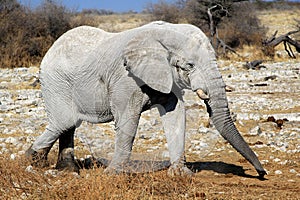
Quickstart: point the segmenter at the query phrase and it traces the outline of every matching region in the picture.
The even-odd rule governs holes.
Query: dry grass
[[[103,173],[103,168],[85,169],[81,170],[80,176],[70,173],[53,171],[54,175],[45,173],[47,169],[38,169],[34,168],[30,173],[25,170],[29,163],[20,157],[14,160],[9,159],[9,155],[0,155],[0,198],[3,199],[106,199],[284,199],[298,199],[300,190],[299,179],[288,175],[288,171],[291,167],[297,170],[297,162],[281,167],[281,170],[286,174],[283,182],[279,175],[268,175],[269,180],[261,181],[255,178],[255,173],[250,165],[241,157],[234,153],[230,153],[226,150],[227,153],[220,153],[221,160],[214,156],[214,159],[207,157],[208,161],[202,163],[204,167],[193,177],[168,177],[165,171],[144,174],[109,176]],[[286,156],[278,152],[271,155],[284,159],[295,160],[297,155],[292,155]],[[267,163],[265,167],[273,171],[279,167],[275,163]],[[50,162],[54,163],[53,155],[50,153]],[[240,166],[247,170],[244,175]],[[225,157],[227,163],[223,162]],[[259,151],[264,151],[267,149],[263,149]]]
[[[298,9],[294,9],[292,10],[286,10],[282,11],[276,10],[269,10],[261,11],[258,17],[264,25],[268,27],[268,35],[272,35],[276,30],[278,30],[278,34],[284,34],[292,30],[296,29],[297,22],[294,20],[299,20],[300,16],[300,10]]]

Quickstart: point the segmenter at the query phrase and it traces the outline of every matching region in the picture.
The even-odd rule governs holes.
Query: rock
[[[281,170],[276,170],[274,173],[277,175],[279,175],[283,174]]]
[[[11,154],[10,157],[11,160],[15,160],[16,156],[15,154]]]
[[[5,112],[9,110],[8,106],[6,105],[0,105],[0,110],[1,112]]]
[[[48,176],[46,175],[50,176],[55,177],[58,175],[58,170],[50,169],[46,171],[45,170],[44,175]]]
[[[256,136],[256,135],[260,135],[262,132],[260,127],[258,126],[257,126],[253,128],[249,131],[249,135]]]
[[[32,165],[30,165],[26,167],[25,171],[31,173],[35,173],[35,170],[34,170]]]
[[[34,131],[30,129],[26,129],[28,130],[25,130],[25,134],[33,134],[34,132]]]
[[[9,137],[4,141],[8,144],[17,145],[19,141],[15,138],[13,137]]]
[[[272,161],[276,162],[280,162],[282,160],[278,158],[276,158]]]
[[[264,78],[264,81],[273,80],[274,80],[279,76],[273,75],[269,76],[268,76]]]

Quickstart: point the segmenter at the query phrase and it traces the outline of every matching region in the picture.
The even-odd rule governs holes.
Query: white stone
[[[28,134],[33,134],[35,132],[33,131],[34,130],[29,129],[25,130],[25,133]]]
[[[32,165],[30,165],[26,167],[25,171],[27,172],[34,173],[35,172]]]
[[[281,170],[277,170],[274,172],[277,176],[278,175],[282,174],[282,171]]]
[[[272,161],[276,162],[280,162],[282,160],[278,158],[276,158]]]
[[[258,126],[257,126],[253,128],[249,131],[249,135],[254,135],[252,136],[259,135],[262,133],[262,132],[260,127]]]
[[[16,156],[15,154],[11,154],[10,157],[11,160],[15,160]]]
[[[58,170],[57,170],[50,169],[46,171],[45,170],[44,175],[48,175],[51,176],[56,177],[58,173]]]
[[[261,164],[265,164],[269,163],[269,160],[261,160]]]
[[[8,144],[16,145],[18,142],[18,140],[16,138],[12,137],[8,137],[5,142]]]

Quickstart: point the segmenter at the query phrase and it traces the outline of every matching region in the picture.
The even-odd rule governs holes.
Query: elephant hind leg
[[[33,145],[31,145],[27,151],[25,153],[26,158],[30,160],[31,164],[34,166],[44,168],[49,166],[49,163],[47,159],[48,154],[50,150],[50,148],[45,148],[38,150],[37,151],[32,148]]]
[[[41,136],[40,135],[25,153],[25,155],[30,161],[33,166],[40,167],[48,167],[49,165],[47,158],[51,148],[58,138],[59,133],[54,129],[50,126],[48,126]]]
[[[59,149],[58,158],[56,166],[56,169],[60,170],[64,170],[74,172],[79,173],[79,165],[75,162],[74,155],[74,134],[76,126],[73,127],[63,132],[59,137]]]

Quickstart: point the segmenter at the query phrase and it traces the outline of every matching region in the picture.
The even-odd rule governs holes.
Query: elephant
[[[124,166],[129,160],[141,113],[157,104],[167,141],[170,158],[170,166],[167,172],[171,175],[192,175],[193,173],[186,165],[186,160],[184,151],[186,120],[183,96],[186,89],[194,91],[205,104],[210,117],[217,130],[234,148],[254,166],[260,178],[263,178],[266,174],[258,158],[240,134],[231,118],[225,88],[225,84],[218,69],[216,56],[209,39],[199,28],[189,24],[174,24],[161,21],[155,21],[140,27],[117,33],[109,33],[97,28],[85,26],[75,28],[62,35],[47,52],[41,63],[40,70],[41,88],[49,123],[44,132],[34,142],[26,152],[27,157],[36,165],[44,166],[48,164],[47,156],[54,143],[59,139],[59,150],[56,168],[80,172],[74,160],[74,131],[84,121],[95,123],[115,122],[115,150],[111,161],[104,171],[109,174],[121,173]]]

